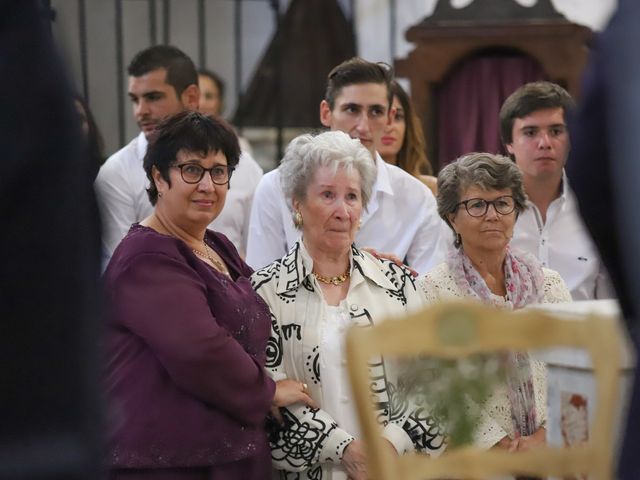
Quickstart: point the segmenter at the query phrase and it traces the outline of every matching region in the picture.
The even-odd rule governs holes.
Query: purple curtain
[[[469,59],[455,67],[436,93],[438,142],[438,161],[440,168],[451,162],[464,153],[479,151],[498,153],[504,153],[500,139],[498,114],[502,104],[509,95],[520,86],[528,82],[545,79],[545,74],[538,62],[525,55],[513,55],[487,54]]]

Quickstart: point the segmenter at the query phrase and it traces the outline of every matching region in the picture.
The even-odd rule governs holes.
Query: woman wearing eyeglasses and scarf
[[[428,302],[468,298],[501,308],[518,309],[534,303],[553,303],[571,301],[571,296],[564,282],[556,272],[545,268],[532,255],[512,250],[509,246],[517,216],[525,207],[526,196],[523,189],[521,173],[515,163],[503,156],[484,153],[471,153],[446,166],[438,175],[438,212],[454,232],[454,248],[445,262],[439,265],[419,280]],[[493,393],[484,406],[482,419],[476,433],[476,445],[488,447],[500,447],[512,450],[524,449],[545,442],[546,394],[546,374],[544,365],[529,358],[526,354],[510,353],[507,362],[507,380]],[[521,382],[514,381],[516,371]]]
[[[223,208],[233,168],[237,165],[240,152],[236,135],[225,123],[195,112],[183,112],[161,123],[151,141],[143,164],[150,182],[149,197],[155,208],[153,214],[132,228],[115,251],[104,277],[109,313],[105,330],[107,363],[105,387],[107,391],[110,479],[265,479],[272,473],[264,423],[270,409],[298,402],[314,405],[300,381],[273,382],[264,369],[271,323],[268,306],[254,293],[248,278],[253,272],[242,260],[232,243],[223,235],[206,229]]]

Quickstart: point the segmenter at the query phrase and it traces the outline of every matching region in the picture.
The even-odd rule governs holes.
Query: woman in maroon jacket
[[[307,386],[293,381],[274,383],[263,370],[271,325],[269,308],[254,292],[248,279],[252,272],[225,236],[206,228],[222,210],[231,175],[240,155],[236,136],[225,123],[194,112],[183,112],[163,122],[150,142],[143,166],[150,180],[149,197],[156,210],[149,217],[134,226],[118,246],[105,273],[105,285],[110,308],[106,331],[108,417],[111,479],[264,479],[270,477],[270,456],[264,426],[269,409],[298,402],[314,404],[305,392]]]

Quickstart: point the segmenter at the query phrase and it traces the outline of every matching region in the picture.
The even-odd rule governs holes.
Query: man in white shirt
[[[529,252],[537,257],[544,266],[557,271],[569,287],[574,300],[583,300],[613,297],[613,291],[596,248],[579,215],[575,197],[570,188],[564,169],[570,145],[565,116],[574,106],[573,100],[563,88],[550,82],[534,82],[522,86],[507,98],[500,111],[500,125],[502,139],[509,153],[522,172],[525,190],[528,196],[528,208],[518,217],[511,246]]]
[[[381,252],[394,254],[420,273],[424,273],[443,260],[447,250],[447,237],[432,194],[420,181],[397,167],[384,162],[375,148],[392,116],[390,82],[393,76],[388,66],[354,58],[335,67],[329,75],[325,97],[320,104],[320,119],[322,124],[332,130],[340,130],[361,141],[370,151],[377,168],[377,176],[371,200],[362,218],[362,225],[356,237],[356,244],[361,247],[371,247]],[[299,231],[293,225],[291,206],[286,204],[281,188],[279,172],[277,168],[263,177],[256,190],[252,209],[248,240],[247,261],[254,268],[260,268],[284,256],[299,236]]]
[[[143,169],[143,159],[146,153],[148,136],[153,132],[158,123],[168,117],[187,109],[196,110],[199,104],[198,74],[192,60],[176,47],[165,45],[158,45],[146,49],[135,55],[128,68],[129,80],[128,93],[132,103],[134,117],[141,130],[140,134],[127,145],[110,157],[101,168],[95,182],[95,188],[100,208],[103,229],[102,238],[104,254],[109,258],[120,241],[127,233],[132,223],[138,222],[152,213],[153,209],[146,192],[149,182]],[[215,230],[224,233],[241,252],[245,249],[248,222],[253,192],[263,172],[251,157],[243,153],[232,177],[224,209],[209,227]]]

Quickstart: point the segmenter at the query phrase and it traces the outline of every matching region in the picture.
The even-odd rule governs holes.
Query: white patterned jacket
[[[319,404],[320,409],[313,409],[299,404],[282,410],[286,425],[270,435],[273,465],[281,470],[281,479],[330,479],[335,466],[339,465],[346,445],[355,437],[340,427],[328,413],[322,409],[323,388],[319,365],[321,354],[319,325],[325,314],[325,303],[320,293],[320,288],[312,272],[313,262],[300,239],[285,257],[254,273],[251,280],[254,288],[272,310],[272,335],[268,345],[267,368],[275,380],[291,378],[308,384],[310,396]],[[416,289],[415,280],[407,269],[386,261],[377,260],[371,255],[352,246],[350,285],[346,300],[351,318],[354,324],[365,328],[386,318],[416,311],[424,306],[423,296]],[[375,393],[375,404],[385,438],[391,442],[400,454],[416,450],[433,453],[444,449],[444,440],[435,421],[421,409],[409,405],[397,395],[397,380],[390,362],[372,361],[370,368],[371,391]]]

